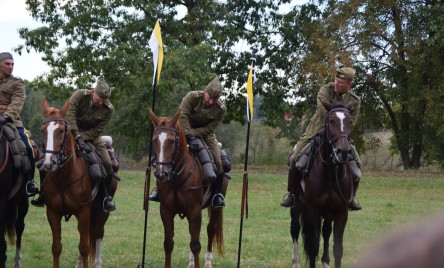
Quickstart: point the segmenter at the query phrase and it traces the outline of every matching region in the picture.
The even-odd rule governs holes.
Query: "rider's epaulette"
[[[91,91],[87,89],[82,89],[83,96],[84,95],[90,95],[91,93]]]
[[[197,90],[196,92],[195,90],[194,97],[196,98],[202,95],[203,95],[203,91],[201,91]]]
[[[360,101],[360,97],[356,94],[354,92],[350,91],[350,95],[357,100]]]

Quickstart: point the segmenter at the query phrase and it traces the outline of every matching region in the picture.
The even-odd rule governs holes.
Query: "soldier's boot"
[[[37,207],[43,207],[45,203],[45,199],[44,196],[43,191],[40,191],[40,192],[37,198],[32,200],[31,199],[31,204]]]
[[[108,192],[109,187],[106,184],[111,185],[112,181],[112,173],[111,176],[109,176],[107,177],[105,182],[103,183],[105,192],[105,197],[103,201],[103,210],[106,212],[112,212],[112,211],[116,210],[116,206],[112,196],[108,194],[109,190]]]
[[[223,180],[223,173],[219,175],[218,175],[215,182],[213,184],[213,191],[214,195],[212,201],[212,207],[215,208],[221,208],[225,207],[225,201],[224,197],[221,192],[222,192]]]
[[[356,197],[356,193],[359,186],[359,184],[361,176],[361,171],[357,164],[356,165],[356,161],[350,161],[350,167],[352,175],[354,190],[354,195],[352,200],[349,205],[349,210],[351,211],[355,211],[362,210],[362,206],[357,202]]]
[[[40,187],[39,196],[35,199],[31,200],[31,204],[37,207],[43,207],[45,203],[45,200],[43,192],[43,188],[44,178],[46,174],[44,167],[40,166],[39,169],[40,183]]]
[[[149,199],[150,201],[159,202],[159,195],[157,189],[158,188],[154,188],[149,196]]]
[[[279,204],[283,207],[292,207],[295,205],[296,199],[294,192],[295,192],[297,188],[298,178],[296,170],[294,167],[290,167],[288,174],[287,188],[288,192],[285,194],[284,199]]]

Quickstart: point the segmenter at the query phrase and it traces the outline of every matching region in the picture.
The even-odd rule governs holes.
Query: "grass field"
[[[360,202],[364,207],[363,211],[350,213],[344,240],[343,267],[352,267],[362,253],[378,239],[385,236],[388,232],[399,228],[407,223],[444,212],[444,174],[416,174],[400,173],[368,174],[364,172],[358,195]],[[282,171],[272,174],[253,171],[249,173],[249,216],[243,220],[241,262],[240,267],[291,267],[292,244],[289,229],[290,218],[288,209],[280,208],[279,202],[286,190],[286,175]],[[115,199],[118,208],[109,218],[103,243],[104,267],[136,267],[141,264],[145,213],[142,206],[143,197],[144,171],[120,171],[121,180]],[[45,209],[31,207],[26,219],[26,227],[23,240],[23,267],[52,267],[51,245],[52,241],[50,229],[46,219]],[[236,267],[237,263],[240,227],[240,209],[242,182],[242,171],[232,172],[232,179],[229,185],[224,216],[225,256],[214,254],[214,267]],[[159,214],[159,205],[150,201],[148,219],[145,267],[163,267],[163,227]],[[63,250],[61,260],[62,267],[74,267],[77,254],[78,234],[76,230],[76,220],[74,218],[62,224],[62,236]],[[189,253],[189,239],[187,222],[176,217],[175,224],[175,245],[173,253],[173,267],[186,267]],[[206,211],[204,211],[204,223],[201,234],[202,251],[201,256],[202,261],[206,246]],[[8,261],[6,267],[13,267],[13,250],[11,245],[8,252]],[[151,184],[154,185],[153,176]]]

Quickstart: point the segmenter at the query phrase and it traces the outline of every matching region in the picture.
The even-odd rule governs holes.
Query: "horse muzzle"
[[[339,163],[345,163],[348,159],[351,152],[350,148],[349,150],[335,149],[334,152],[334,159]]]
[[[172,170],[170,169],[172,168],[162,168],[164,167],[163,165],[159,165],[156,169],[154,173],[154,177],[155,176],[157,180],[162,181],[167,181],[172,179],[174,175]]]

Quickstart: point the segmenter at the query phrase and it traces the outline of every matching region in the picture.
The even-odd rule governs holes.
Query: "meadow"
[[[444,212],[444,174],[406,173],[364,173],[358,193],[359,200],[364,209],[358,212],[351,212],[345,232],[344,243],[343,267],[353,267],[361,254],[379,239],[409,223]],[[279,206],[279,202],[286,191],[286,175],[284,170],[274,172],[257,170],[249,171],[248,216],[243,219],[240,263],[240,267],[291,267],[292,242],[289,231],[290,221],[289,210]],[[120,171],[121,180],[115,199],[118,209],[112,213],[107,223],[103,247],[104,267],[137,267],[141,265],[145,214],[143,206],[144,171]],[[243,170],[238,170],[231,173],[232,179],[229,184],[224,213],[224,229],[225,249],[224,256],[214,253],[213,267],[237,267],[241,218],[240,211]],[[52,241],[51,233],[44,209],[31,206],[27,217],[22,249],[23,267],[52,267],[51,245]],[[163,227],[159,213],[159,203],[149,202],[145,267],[163,267]],[[62,224],[62,237],[63,249],[61,259],[61,267],[74,267],[77,255],[78,236],[75,217]],[[173,253],[173,267],[186,267],[189,253],[188,221],[175,217],[175,245]],[[206,232],[207,214],[203,211],[204,219],[201,234],[201,261],[206,249]],[[12,267],[14,249],[9,245],[7,267]],[[154,187],[154,176],[150,183]],[[305,258],[302,267],[306,267]]]

